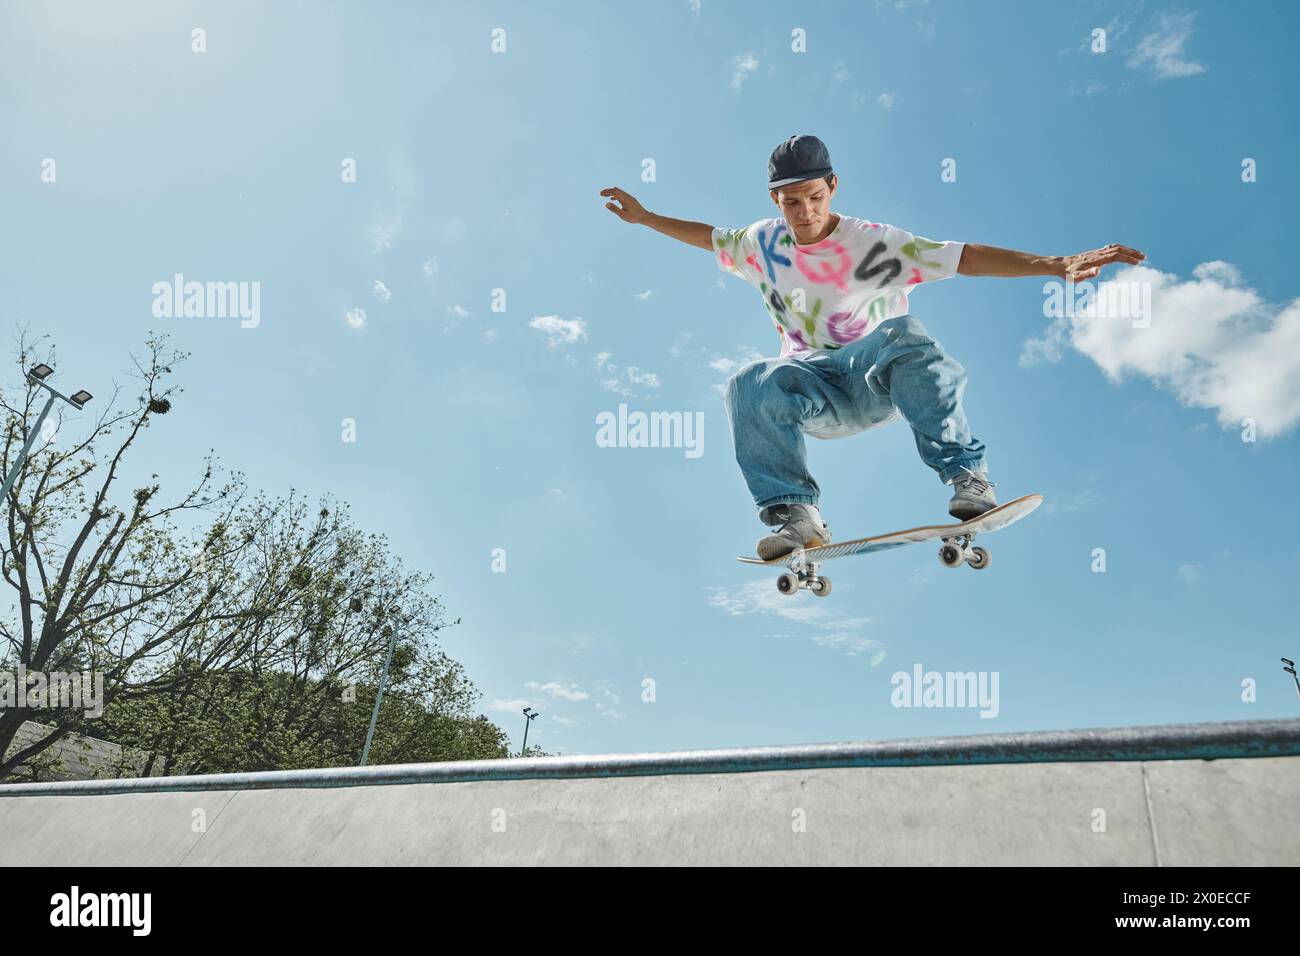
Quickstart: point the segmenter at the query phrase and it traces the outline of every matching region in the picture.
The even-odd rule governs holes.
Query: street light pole
[[[531,707],[526,707],[522,709],[526,718],[524,738],[520,756],[522,757],[526,756],[526,750],[528,730],[532,720],[539,716],[539,712],[533,711]]]
[[[60,399],[80,410],[93,396],[83,389],[70,396],[65,396],[47,384],[44,379],[53,373],[51,366],[41,363],[29,370],[26,375],[28,382],[48,391],[50,395],[35,424],[28,432],[26,439],[0,489],[0,500],[6,500],[20,470],[56,399]]]
[[[368,756],[376,726],[393,655],[398,632],[397,628],[393,628],[373,710],[359,766],[367,765]]]

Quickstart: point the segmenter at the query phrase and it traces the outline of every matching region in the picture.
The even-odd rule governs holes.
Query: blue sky
[[[427,570],[459,625],[443,641],[483,692],[482,710],[518,737],[525,703],[543,711],[528,739],[560,753],[652,750],[1296,715],[1300,704],[1277,659],[1300,654],[1297,533],[1300,289],[1293,266],[1298,132],[1293,53],[1300,13],[1295,3],[736,3],[136,3],[112,12],[88,1],[0,7],[0,206],[4,317],[58,343],[61,383],[106,396],[153,329],[193,355],[177,374],[186,393],[140,442],[130,466],[178,495],[192,484],[208,447],[266,493],[337,494],[364,529],[385,533],[408,566]],[[612,216],[598,190],[621,185],[656,213],[736,228],[776,213],[763,184],[772,146],[801,131],[825,140],[841,181],[832,209],[926,235],[1061,255],[1119,242],[1148,254],[1138,278],[1155,291],[1150,328],[1045,317],[1042,280],[957,277],[915,291],[911,309],[968,369],[967,409],[1004,499],[1037,491],[1049,504],[988,542],[996,564],[981,574],[941,568],[930,545],[828,564],[834,596],[782,598],[769,571],[736,563],[762,532],[734,460],[718,389],[738,362],[779,348],[757,293],[717,269],[709,254]],[[810,443],[824,511],[841,540],[944,519],[948,492],[918,460],[908,428],[899,423],[843,441]],[[152,285],[179,272],[192,280],[260,283],[260,320],[154,317]],[[704,451],[597,447],[596,415],[629,409],[704,413]],[[999,710],[893,707],[891,674],[924,670],[998,673]],[[1091,52],[1093,29],[1106,29],[1106,52]],[[1257,421],[1258,441],[1242,441],[1244,417]],[[941,181],[943,160],[956,160],[957,181]],[[493,548],[505,548],[506,572],[493,572]]]

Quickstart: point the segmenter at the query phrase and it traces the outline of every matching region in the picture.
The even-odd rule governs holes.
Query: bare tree
[[[441,602],[429,592],[429,575],[406,573],[381,536],[361,534],[329,500],[313,507],[292,492],[283,500],[249,495],[238,472],[217,489],[211,450],[198,483],[174,503],[161,503],[158,476],[139,488],[122,489],[123,460],[152,422],[171,411],[176,388],[164,382],[184,355],[168,350],[162,337],[148,337],[148,357],[133,364],[140,391],[133,408],[118,408],[119,388],[82,439],[64,449],[54,439],[70,427],[62,414],[33,447],[9,493],[6,533],[0,540],[0,572],[14,592],[13,613],[0,620],[0,668],[103,674],[104,716],[92,723],[83,710],[45,705],[9,706],[0,715],[0,779],[22,766],[30,773],[43,752],[72,731],[103,736],[148,755],[144,773],[182,773],[289,766],[325,766],[354,761],[387,645],[396,632],[393,673],[375,748],[392,760],[504,756],[504,732],[470,710],[478,695],[460,667],[437,648],[437,633],[448,625]],[[21,404],[0,395],[6,417],[2,468],[8,468],[36,412],[31,388]],[[45,737],[7,752],[22,721],[37,719],[53,729]],[[52,361],[22,336],[19,340],[19,368]]]
[[[459,666],[436,648],[436,636],[448,623],[426,575],[405,573],[381,536],[363,534],[348,523],[345,510],[326,501],[314,508],[291,492],[286,500],[249,495],[238,473],[217,487],[212,452],[195,487],[174,503],[162,503],[157,475],[144,487],[123,489],[124,459],[154,420],[170,412],[177,388],[164,382],[184,355],[168,350],[161,337],[148,338],[149,355],[133,365],[141,386],[134,407],[121,409],[118,388],[84,437],[65,448],[55,439],[72,426],[61,415],[24,462],[8,498],[6,534],[0,540],[0,573],[15,593],[12,619],[0,619],[0,668],[24,666],[28,671],[89,671],[104,677],[104,717],[93,722],[78,708],[13,705],[0,712],[0,779],[22,765],[30,773],[42,752],[73,731],[105,736],[147,755],[146,774],[339,764],[354,761],[388,641],[397,634],[390,689],[375,746],[392,760],[505,755],[505,734],[469,709],[478,695]],[[0,408],[8,413],[1,466],[7,470],[33,416],[36,396],[29,388],[23,403],[11,404],[0,391]],[[54,728],[47,736],[7,753],[20,725],[31,718]],[[18,343],[22,370],[54,356],[40,356],[24,335]]]
[[[9,492],[4,533],[0,537],[0,574],[15,593],[13,616],[0,619],[0,661],[32,671],[92,671],[103,675],[105,702],[126,693],[159,693],[171,686],[171,664],[183,657],[230,663],[244,658],[248,645],[240,624],[255,613],[230,586],[252,541],[235,539],[227,530],[244,491],[238,475],[217,487],[212,453],[195,487],[174,503],[160,503],[158,481],[127,491],[121,487],[124,458],[154,420],[170,412],[177,388],[164,384],[174,365],[187,356],[168,349],[162,337],[150,336],[146,358],[133,360],[140,391],[133,407],[121,407],[119,385],[83,438],[60,442],[72,429],[63,411],[32,448]],[[18,404],[0,390],[0,408],[6,415],[2,467],[7,473],[33,419],[37,396],[30,387]],[[54,733],[0,760],[0,776],[87,722],[81,709],[56,709]],[[33,708],[11,707],[0,713],[0,756]],[[53,348],[43,355],[23,332],[18,343],[20,369],[55,360]],[[209,527],[196,531],[199,517],[209,517]],[[177,524],[193,523],[188,539]]]

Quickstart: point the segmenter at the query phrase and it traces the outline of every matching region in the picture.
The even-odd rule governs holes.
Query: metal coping
[[[1261,720],[906,739],[876,742],[834,743],[629,754],[516,758],[413,764],[0,785],[0,797],[100,795],[131,793],[319,788],[547,779],[577,779],[686,774],[743,773],[788,770],[1117,761],[1137,761],[1300,756],[1300,719]]]

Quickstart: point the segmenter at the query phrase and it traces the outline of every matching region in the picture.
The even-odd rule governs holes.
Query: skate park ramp
[[[1300,720],[1249,721],[623,755],[577,756],[0,786],[0,866],[422,865],[1294,865],[1300,861]]]

